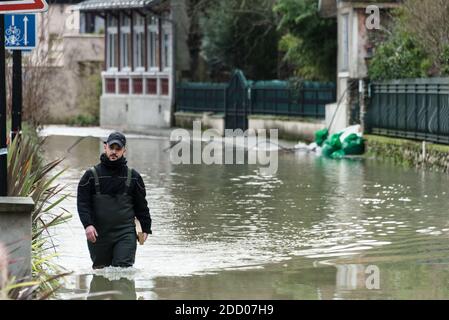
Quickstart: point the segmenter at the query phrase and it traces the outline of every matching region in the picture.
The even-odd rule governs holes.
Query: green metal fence
[[[285,81],[273,80],[275,81],[247,81],[248,85],[247,92],[249,100],[249,114],[283,115],[288,116],[296,116],[323,119],[325,116],[325,106],[326,104],[335,102],[336,98],[335,84],[331,83],[309,82],[304,82],[296,87]],[[225,108],[226,98],[227,83],[184,83],[177,84],[176,92],[177,94],[177,111],[196,112],[224,112]]]
[[[449,78],[431,78],[427,79],[409,79],[395,80],[380,82],[375,82],[371,84],[371,97],[367,117],[367,125],[370,132],[376,134],[407,138],[449,144]]]
[[[184,82],[176,86],[177,107],[177,111],[201,112],[205,112],[209,111],[214,112],[224,112],[225,104],[225,91],[228,84],[222,83],[200,83]]]
[[[325,106],[326,104],[335,102],[335,85],[331,83],[305,82],[295,87],[284,81],[266,81],[262,82],[256,82],[252,85],[251,92],[251,114],[270,114],[277,115],[296,116],[314,118],[325,118]]]

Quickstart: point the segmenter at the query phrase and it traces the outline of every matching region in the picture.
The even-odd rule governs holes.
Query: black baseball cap
[[[121,148],[125,147],[126,143],[126,137],[121,133],[117,131],[112,133],[108,136],[108,137],[105,143],[106,143],[110,146],[113,144],[118,144]]]

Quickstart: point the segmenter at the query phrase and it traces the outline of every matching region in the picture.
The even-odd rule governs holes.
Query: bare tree
[[[401,21],[405,30],[412,34],[430,56],[434,63],[434,67],[439,71],[443,63],[443,55],[449,44],[449,1],[445,0],[405,0],[402,9],[403,17]]]

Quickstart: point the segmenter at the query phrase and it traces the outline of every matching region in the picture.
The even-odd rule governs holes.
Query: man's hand
[[[94,226],[90,225],[85,230],[87,240],[93,243],[95,243],[98,236],[98,234]]]
[[[144,243],[147,239],[148,235],[147,233],[143,233],[143,235]]]

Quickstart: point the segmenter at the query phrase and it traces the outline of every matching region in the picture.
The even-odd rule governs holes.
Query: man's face
[[[126,150],[126,149],[124,146],[123,148],[121,147],[117,144],[112,144],[110,147],[106,142],[104,145],[104,150],[106,155],[110,161],[115,161],[119,159],[125,154]]]

